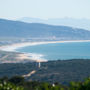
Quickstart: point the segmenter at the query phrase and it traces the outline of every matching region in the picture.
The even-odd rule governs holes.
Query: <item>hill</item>
[[[31,23],[41,23],[53,25],[58,25],[67,26],[79,28],[90,30],[90,19],[86,19],[82,18],[80,19],[70,18],[66,17],[68,18],[53,18],[45,20],[43,19],[37,18],[23,17],[24,18],[20,18],[19,21],[21,21]]]
[[[90,31],[87,30],[74,28],[65,26],[55,26],[43,24],[37,23],[26,23],[17,21],[13,21],[9,20],[0,19],[0,37],[17,37],[30,38],[34,37],[35,38],[51,38],[61,40],[77,40],[84,39],[82,40],[89,39],[90,39]]]
[[[41,68],[38,68],[37,63],[33,62],[29,63],[19,63],[13,64],[15,63],[7,64],[0,64],[0,77],[6,76],[10,77],[18,75],[20,76],[25,75],[33,71],[34,70],[36,70],[36,72],[29,77],[27,78],[26,79],[30,81],[35,81],[48,82],[52,83],[57,82],[64,84],[69,84],[69,82],[74,81],[82,81],[86,78],[90,77],[90,60],[76,59],[78,60],[68,60],[52,61],[46,62],[41,64]]]

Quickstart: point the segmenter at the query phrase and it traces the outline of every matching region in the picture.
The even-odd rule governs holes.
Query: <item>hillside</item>
[[[24,17],[17,20],[30,23],[41,23],[53,25],[58,25],[67,26],[79,28],[90,30],[90,19],[80,18],[82,19],[68,18],[69,17],[63,18],[51,18],[46,20],[38,18],[36,18]]]
[[[85,39],[83,40],[87,39],[90,39],[90,31],[84,30],[85,29],[80,29],[64,26],[55,26],[43,24],[35,23],[26,23],[17,21],[13,21],[9,20],[0,19],[0,37],[19,37],[30,38],[34,37],[35,38],[48,38],[46,37],[60,40],[74,40]]]
[[[82,60],[84,59],[78,60],[79,59],[75,60],[67,60],[55,61],[51,61],[44,63],[41,64],[41,68],[39,69],[37,65],[38,65],[38,64],[34,62],[28,63],[19,63],[13,64],[15,63],[7,64],[0,64],[0,77],[6,76],[10,77],[14,76],[19,75],[19,76],[27,74],[33,71],[33,70],[37,70],[36,71],[34,74],[27,78],[27,80],[32,81],[37,81],[48,82],[52,83],[57,82],[64,84],[69,84],[69,82],[74,81],[82,81],[86,78],[90,77],[90,60]]]

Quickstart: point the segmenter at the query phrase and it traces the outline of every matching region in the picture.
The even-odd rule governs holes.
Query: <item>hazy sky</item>
[[[32,17],[45,19],[52,18],[61,18],[65,17],[78,18],[85,18],[90,19],[90,0],[0,0],[0,18],[14,19],[24,17]]]

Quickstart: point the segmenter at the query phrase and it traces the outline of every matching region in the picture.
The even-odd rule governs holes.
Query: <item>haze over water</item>
[[[39,57],[43,59],[50,60],[60,60],[75,59],[90,59],[90,42],[70,42],[72,43],[68,42],[70,43],[59,43],[47,44],[30,46],[21,48],[17,50],[17,51],[29,53],[32,53],[33,56],[33,54],[37,55],[33,57],[36,59],[37,59],[37,57]],[[43,55],[43,57],[39,56],[42,55]]]

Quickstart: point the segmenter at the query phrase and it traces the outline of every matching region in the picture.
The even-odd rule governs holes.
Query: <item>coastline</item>
[[[28,46],[32,46],[37,45],[46,44],[59,43],[67,43],[80,42],[90,42],[90,40],[74,40],[72,41],[51,41],[37,42],[26,42],[20,43],[16,43],[9,45],[0,46],[0,50],[5,51],[15,51],[16,53],[16,49],[21,48]]]
[[[70,41],[51,41],[37,42],[26,42],[14,44],[2,46],[0,46],[0,50],[4,51],[13,52],[18,52],[17,49],[29,46],[39,45],[43,44],[47,44],[58,43],[67,43],[80,42],[90,42],[90,40],[72,40]],[[44,55],[38,54],[38,55],[30,53],[19,52],[22,53],[18,55],[17,58],[21,60],[22,59],[29,59],[33,61],[40,62],[46,62],[48,61],[42,58],[43,56]]]

